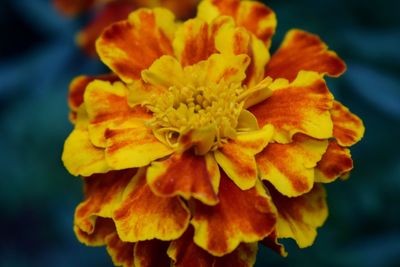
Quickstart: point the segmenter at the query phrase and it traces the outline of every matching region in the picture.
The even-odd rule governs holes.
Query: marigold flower
[[[286,256],[285,248],[278,242],[278,238],[293,238],[301,248],[312,245],[316,236],[316,229],[325,222],[328,212],[323,184],[348,175],[353,165],[348,147],[359,141],[365,132],[362,121],[334,98],[323,79],[325,75],[336,77],[346,71],[344,62],[316,36],[296,29],[287,34],[280,48],[271,57],[268,51],[276,25],[275,13],[259,2],[232,0],[204,0],[199,6],[196,18],[180,23],[176,22],[172,13],[162,8],[140,9],[130,14],[127,20],[114,23],[104,31],[95,44],[100,58],[114,73],[97,77],[79,76],[71,83],[69,96],[70,116],[75,128],[66,140],[62,159],[70,174],[84,177],[86,199],[76,208],[74,227],[78,239],[85,244],[95,246],[105,245],[115,264],[125,266],[202,266],[254,266],[258,241]]]
[[[68,16],[75,16],[90,11],[94,13],[93,19],[77,34],[76,39],[77,44],[84,49],[85,52],[90,55],[96,55],[95,42],[103,30],[109,25],[114,22],[125,19],[132,11],[141,7],[147,7],[151,8],[161,6],[169,9],[180,19],[185,19],[191,17],[195,14],[195,8],[199,1],[200,0],[115,0],[54,0],[54,5],[59,11]]]

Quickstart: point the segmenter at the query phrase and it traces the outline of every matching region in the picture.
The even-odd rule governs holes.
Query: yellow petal
[[[243,190],[249,189],[255,185],[257,178],[257,167],[255,159],[255,155],[263,150],[269,142],[273,134],[273,127],[270,125],[265,125],[262,129],[255,131],[243,133],[239,133],[236,139],[225,144],[218,150],[214,152],[215,158],[218,163],[230,179],[234,181],[237,186]]]
[[[89,176],[95,173],[103,173],[107,172],[112,168],[106,163],[105,157],[104,150],[96,147],[90,142],[89,135],[88,131],[83,129],[75,128],[71,133],[65,141],[64,148],[62,156],[62,160],[64,165],[71,174],[76,176],[80,175],[85,176]]]
[[[302,195],[312,189],[314,182],[314,169],[318,162],[322,157],[326,150],[328,145],[328,141],[322,141],[313,139],[303,136],[299,136],[298,139],[289,144],[282,144],[274,143],[270,144],[260,153],[256,155],[256,159],[260,173],[261,178],[272,183],[275,188],[282,194],[290,197]]]
[[[162,86],[167,89],[172,86],[181,86],[184,79],[183,72],[182,68],[180,64],[174,57],[170,56],[163,56],[152,63],[149,69],[142,71],[141,75],[143,80],[147,83],[158,86]]]

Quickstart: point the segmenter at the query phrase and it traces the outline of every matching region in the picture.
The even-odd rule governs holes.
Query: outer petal
[[[277,232],[278,238],[293,238],[301,249],[302,248],[310,246],[314,241],[317,234],[316,228],[322,226],[328,215],[328,210],[326,202],[326,193],[323,187],[317,184],[315,184],[314,188],[308,193],[295,198],[289,198],[282,195],[271,187],[270,188],[270,192],[274,203],[278,210]]]
[[[75,214],[75,219],[74,223],[76,227],[87,234],[91,234],[98,229],[96,221],[97,216],[109,218],[112,216],[114,210],[119,204],[121,200],[123,191],[133,176],[136,170],[130,169],[132,170],[115,171],[104,174],[97,174],[87,178],[85,178],[85,194],[86,198],[84,202],[80,203],[77,208]]]
[[[199,246],[206,250],[214,256],[223,256],[233,251],[242,242],[255,242],[261,240],[271,233],[276,222],[275,215],[275,209],[262,184],[258,182],[254,188],[244,191],[240,190],[224,173],[221,173],[221,179],[219,195],[220,202],[215,206],[207,206],[198,201],[193,201],[193,218],[191,222],[195,229],[194,242]]]
[[[275,134],[274,139],[281,143],[288,143],[294,134],[299,133],[304,133],[312,137],[319,139],[331,138],[333,127],[329,111],[332,107],[333,97],[329,91],[322,77],[316,73],[312,72],[305,72],[301,71],[293,83],[288,84],[279,79],[270,86],[274,89],[273,94],[264,101],[248,109],[257,117],[260,127],[270,122],[275,128]]]
[[[73,79],[69,86],[68,103],[70,110],[70,120],[74,123],[76,122],[77,112],[84,100],[84,93],[88,84],[95,80],[101,80],[113,82],[118,80],[118,77],[113,74],[103,75],[91,77],[82,75],[77,77]]]
[[[62,156],[62,160],[64,165],[71,174],[76,176],[80,175],[85,176],[89,176],[95,173],[103,173],[108,172],[111,168],[107,163],[105,159],[104,150],[94,147],[90,140],[88,131],[84,129],[76,128],[71,133],[68,137],[65,142]]]
[[[282,244],[278,242],[278,237],[275,229],[272,233],[263,240],[260,242],[264,245],[273,250],[279,254],[283,257],[287,257],[288,254]]]
[[[284,78],[290,81],[294,80],[299,72],[302,70],[314,71],[323,74],[336,77],[343,73],[346,69],[345,63],[339,58],[335,52],[328,50],[327,45],[320,40],[318,36],[299,30],[295,29],[288,32],[281,46],[273,56],[266,68],[265,75],[274,78]]]
[[[153,194],[146,182],[145,173],[145,169],[141,169],[127,187],[125,191],[123,200],[121,204],[114,214],[114,219],[119,236],[124,241],[134,242],[147,240],[155,238],[161,240],[170,240],[175,239],[182,235],[189,223],[190,213],[182,201],[178,197],[168,198],[159,197]]]
[[[83,30],[79,32],[76,38],[78,45],[82,47],[88,54],[92,55],[96,54],[95,44],[96,40],[100,35],[105,28],[114,22],[127,18],[130,13],[137,7],[136,3],[128,1],[111,1],[104,6],[100,11],[96,12],[96,15],[91,21]]]
[[[114,232],[106,237],[107,251],[111,257],[113,262],[115,266],[129,267],[133,267],[134,255],[134,245],[133,243],[125,242],[121,241],[116,232]]]
[[[319,182],[328,183],[333,181],[337,178],[345,175],[352,170],[353,166],[353,162],[351,158],[350,150],[342,147],[338,145],[335,141],[331,141],[326,152],[322,157],[321,161],[319,161],[315,170],[315,181]]]
[[[302,195],[312,189],[314,182],[314,168],[325,152],[328,145],[328,141],[323,141],[311,139],[304,136],[298,136],[295,141],[289,144],[270,144],[260,153],[256,155],[256,159],[260,172],[261,178],[270,181],[279,192],[290,197]]]
[[[174,17],[172,13],[165,9],[156,9],[152,10],[146,9],[140,9],[130,14],[128,20],[115,23],[106,29],[96,42],[97,51],[102,61],[116,73],[117,73],[122,80],[129,83],[136,79],[140,78],[140,72],[150,66],[154,60],[165,54],[172,54],[172,47],[171,42],[175,29]]]
[[[106,142],[105,133],[108,128],[127,128],[139,125],[143,125],[143,121],[151,118],[151,114],[142,107],[138,106],[131,108],[127,102],[127,96],[128,90],[125,85],[120,82],[111,83],[106,81],[95,80],[88,85],[84,95],[84,99],[90,123],[88,127],[92,143],[96,146],[101,147],[106,147]]]
[[[74,231],[78,240],[82,243],[89,246],[102,246],[106,244],[106,238],[111,234],[115,233],[115,226],[112,220],[107,218],[98,217],[95,221],[95,227],[93,228],[88,232],[85,232],[89,229],[82,229],[78,226],[74,224]]]
[[[340,146],[351,146],[358,142],[363,137],[365,129],[363,123],[359,117],[350,112],[348,108],[347,108],[338,101],[334,101],[333,106],[331,110],[331,115],[333,123],[333,134]]]
[[[179,267],[184,267],[188,266],[193,267],[206,267],[210,266],[217,267],[250,267],[254,265],[257,252],[257,243],[248,243],[250,244],[243,243],[238,246],[239,247],[232,252],[222,257],[215,257],[199,247],[193,242],[193,232],[192,228],[189,228],[182,237],[177,240],[172,241],[168,249],[168,254],[174,262],[174,266]]]
[[[149,128],[143,125],[133,128],[123,129],[107,130],[105,134],[107,141],[107,147],[105,151],[106,159],[107,163],[115,169],[122,169],[136,167],[142,167],[148,165],[153,161],[171,154],[173,150],[156,139]]]
[[[257,167],[255,159],[255,154],[259,153],[266,147],[272,136],[273,132],[273,128],[271,125],[267,125],[260,130],[239,134],[236,139],[224,145],[218,150],[214,152],[215,158],[218,163],[222,168],[229,178],[233,180],[238,187],[243,190],[247,190],[255,185],[257,178]]]
[[[180,195],[186,199],[193,197],[208,205],[215,205],[218,201],[218,196],[217,198],[220,176],[218,166],[211,153],[204,156],[196,156],[191,151],[181,154],[174,154],[166,160],[158,162],[153,162],[151,166],[147,169],[147,182],[154,193],[161,196],[168,197]]]
[[[160,267],[164,267],[170,266],[171,261],[167,255],[167,249],[169,245],[169,242],[162,241],[155,239],[153,240],[141,241],[135,244],[134,256],[135,260],[135,267],[154,267],[158,266]]]
[[[210,22],[219,15],[227,15],[233,17],[237,25],[245,28],[254,34],[258,38],[265,42],[269,46],[271,38],[275,31],[276,25],[276,17],[273,11],[266,6],[258,2],[254,1],[226,0],[208,0],[203,2],[199,5],[198,12],[198,17]]]

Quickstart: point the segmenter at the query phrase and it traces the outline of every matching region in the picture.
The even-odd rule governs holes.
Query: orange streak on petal
[[[314,187],[309,193],[293,198],[289,198],[282,195],[270,186],[268,187],[272,197],[272,199],[278,211],[277,232],[278,238],[293,238],[300,247],[303,248],[312,245],[317,235],[317,228],[323,225],[328,215],[328,210],[326,200],[326,193],[323,187],[316,183]]]
[[[346,67],[345,63],[333,52],[328,49],[325,43],[320,40],[318,36],[296,29],[288,32],[281,46],[273,56],[266,68],[265,75],[274,78],[285,78],[291,81],[296,78],[299,71],[304,70],[314,71],[323,74],[327,74],[331,76],[337,77],[345,71]]]
[[[77,225],[74,225],[74,231],[78,240],[84,244],[90,246],[102,246],[106,244],[106,238],[111,234],[115,232],[115,226],[112,220],[107,218],[99,217],[95,219],[95,227],[91,228],[81,228]]]
[[[329,91],[324,80],[318,74],[311,72],[300,72],[295,81],[287,85],[280,85],[269,98],[258,104],[249,108],[249,111],[253,113],[258,120],[260,127],[268,123],[274,125],[276,132],[281,136],[276,141],[285,143],[290,142],[293,135],[297,133],[304,133],[312,137],[320,139],[329,138],[332,136],[332,132],[333,126],[329,111],[332,107],[333,97]]]
[[[142,168],[128,186],[124,194],[125,196],[119,207],[115,212],[113,217],[116,224],[118,234],[122,240],[132,242],[142,241],[151,239],[170,240],[175,239],[182,235],[189,223],[190,213],[182,201],[177,197],[167,198],[159,197],[153,194],[146,182],[145,174],[145,170]]]
[[[134,253],[135,263],[134,267],[152,267],[159,266],[161,267],[166,266],[170,266],[171,261],[167,255],[167,249],[169,245],[169,242],[166,242],[154,239],[155,240],[141,241],[136,243],[135,246]]]
[[[113,262],[115,266],[129,267],[133,267],[134,255],[134,245],[133,243],[125,242],[121,241],[116,232],[110,234],[106,239],[107,251],[111,257]]]
[[[270,144],[260,153],[256,155],[256,159],[262,179],[270,181],[274,185],[277,190],[283,194],[291,197],[303,194],[311,190],[314,182],[314,168],[325,152],[328,145],[327,141],[316,140],[302,136],[296,136],[296,140],[289,144],[282,144],[274,143]]]
[[[349,111],[349,109],[337,101],[334,101],[333,106],[331,110],[331,115],[333,123],[333,134],[340,146],[351,146],[358,142],[363,137],[365,129],[362,120],[354,114]]]
[[[329,183],[333,181],[337,178],[345,175],[352,170],[353,166],[353,162],[351,158],[350,150],[342,147],[338,145],[335,141],[331,141],[326,152],[322,157],[321,161],[318,162],[315,174],[315,178],[317,182]]]
[[[193,241],[193,229],[191,226],[179,239],[172,241],[168,249],[168,255],[173,261],[175,267],[184,267],[188,266],[193,267],[206,267],[210,266],[219,267],[250,267],[254,265],[257,251],[257,243],[251,243],[248,244],[244,243],[240,244],[233,252],[221,257],[215,257],[196,245]]]
[[[132,170],[114,171],[104,174],[96,174],[84,179],[85,183],[85,201],[79,204],[75,212],[75,220],[74,224],[83,231],[90,234],[94,231],[96,223],[96,217],[99,216],[108,218],[112,216],[114,210],[118,204],[122,197],[122,194],[125,188],[137,170],[131,169]]]
[[[106,28],[96,43],[97,51],[102,61],[121,77],[121,79],[128,83],[140,78],[141,71],[147,68],[159,57],[166,54],[172,54],[172,46],[169,34],[164,27],[169,27],[173,22],[173,15],[165,10],[157,10],[139,9],[131,14],[128,20],[117,22]]]
[[[89,55],[95,55],[96,53],[95,43],[97,39],[105,28],[114,22],[127,18],[130,13],[136,8],[137,8],[137,4],[133,2],[121,1],[113,1],[106,4],[101,10],[97,12],[95,17],[91,21],[82,31],[78,33],[76,41]]]
[[[221,178],[219,196],[220,202],[215,206],[207,206],[198,201],[193,201],[193,206],[194,214],[191,222],[195,229],[194,242],[199,246],[206,250],[211,254],[217,256],[223,256],[233,251],[242,242],[255,242],[261,240],[271,233],[276,221],[275,214],[275,210],[271,200],[260,183],[257,183],[254,188],[244,191],[240,190],[224,173],[221,173]]]
[[[168,197],[180,195],[187,199],[193,197],[209,205],[215,205],[218,201],[217,192],[218,194],[219,176],[219,172],[218,167],[211,154],[204,156],[197,156],[191,151],[187,151],[182,154],[174,154],[166,160],[159,162],[153,162],[147,171],[147,182],[154,193],[161,196]]]

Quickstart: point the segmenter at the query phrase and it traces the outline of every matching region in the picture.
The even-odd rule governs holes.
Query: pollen
[[[236,136],[236,128],[238,124],[238,119],[243,107],[243,102],[240,97],[246,89],[239,83],[232,83],[228,84],[222,80],[221,82],[209,84],[206,86],[199,86],[187,85],[179,87],[177,86],[171,86],[163,96],[153,97],[146,106],[153,114],[153,119],[148,122],[148,126],[152,128],[156,136],[162,141],[172,147],[178,147],[180,144],[181,137],[190,132],[206,132],[205,137],[212,143],[210,149],[214,150]]]

